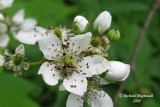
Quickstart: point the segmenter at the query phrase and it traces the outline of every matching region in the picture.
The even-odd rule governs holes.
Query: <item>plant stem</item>
[[[133,74],[133,78],[135,82],[135,86],[136,90],[139,90],[139,86],[137,77],[135,71],[135,63],[137,55],[138,52],[143,38],[148,27],[152,18],[154,12],[158,7],[160,4],[160,0],[155,0],[152,4],[152,5],[149,11],[143,26],[139,35],[136,42],[135,48],[133,52],[133,54],[131,58],[131,62],[130,62],[132,74]],[[115,107],[119,97],[119,94],[122,93],[123,90],[125,86],[126,81],[123,81],[120,86],[119,89],[116,94],[114,100],[114,107]]]
[[[36,62],[30,62],[29,65],[32,66],[40,65],[41,64],[45,61],[44,58],[40,61]]]

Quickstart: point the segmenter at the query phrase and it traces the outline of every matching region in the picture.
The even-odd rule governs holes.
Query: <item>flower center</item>
[[[14,66],[15,65],[20,65],[23,59],[21,56],[16,56],[18,55],[12,57],[12,58]]]
[[[64,76],[64,78],[76,71],[76,65],[77,61],[76,63],[76,57],[73,55],[71,55],[66,52],[66,54],[64,51],[62,59],[63,60],[56,62],[57,67],[56,65],[55,68],[59,70],[59,72],[60,70],[63,78]]]
[[[99,38],[93,38],[90,43],[92,43],[90,44],[94,47],[96,47],[100,46],[100,42]]]
[[[63,60],[63,64],[66,65],[73,64],[74,60],[70,57],[65,57]]]

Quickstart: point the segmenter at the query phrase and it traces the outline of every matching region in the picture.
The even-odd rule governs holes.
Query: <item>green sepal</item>
[[[100,46],[99,39],[97,38],[93,38],[90,43],[93,47],[97,47]]]
[[[109,28],[105,30],[103,34],[104,35],[107,37],[106,35],[107,35],[110,30],[110,28]]]
[[[57,37],[61,38],[62,37],[62,33],[61,29],[57,28],[54,29],[54,33]]]
[[[86,33],[89,27],[89,24],[87,24],[83,33]]]
[[[100,36],[101,34],[100,35],[98,24],[94,30],[96,34],[96,35]]]
[[[110,70],[108,70],[99,75],[100,77],[104,79],[107,75],[107,72]]]
[[[81,34],[81,31],[77,24],[73,24],[75,25],[73,27],[75,34],[79,35],[77,34]]]

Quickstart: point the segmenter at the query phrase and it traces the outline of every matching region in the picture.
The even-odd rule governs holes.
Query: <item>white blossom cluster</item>
[[[2,12],[0,12],[0,48],[6,48],[8,44],[10,39],[7,33],[7,31],[11,32],[12,34],[15,38],[16,39],[17,39],[16,36],[19,31],[23,30],[27,31],[27,30],[31,29],[37,25],[37,21],[35,19],[31,18],[26,18],[26,19],[24,18],[25,12],[24,14],[24,9],[19,10],[15,15],[11,18],[5,15],[5,14],[4,12],[3,14],[3,9],[11,7],[14,0],[0,0],[0,9]]]
[[[30,65],[26,62],[25,61],[25,52],[24,47],[25,46],[21,45],[17,47],[14,54],[11,54],[8,50],[4,50],[5,60],[3,63],[4,67],[8,70],[12,70],[15,76],[18,76],[23,75],[21,71],[24,70],[28,70],[29,66]]]
[[[94,29],[97,29],[100,35],[92,37],[92,32],[87,32],[88,21],[85,17],[77,15],[74,20],[73,30],[68,29],[60,27],[60,28],[56,27],[52,27],[48,29],[37,26],[29,31],[20,31],[17,36],[17,39],[22,42],[28,44],[39,44],[39,49],[43,52],[44,56],[47,60],[41,66],[38,74],[41,74],[45,82],[49,85],[55,86],[61,79],[63,81],[60,86],[60,90],[66,90],[71,93],[68,98],[67,103],[67,107],[82,107],[85,100],[91,107],[112,107],[113,105],[112,101],[108,94],[102,90],[97,87],[118,81],[123,81],[128,77],[130,70],[130,66],[121,62],[117,61],[109,61],[102,56],[107,54],[106,52],[109,48],[109,41],[104,32],[110,27],[111,23],[111,16],[109,12],[103,11],[97,18],[94,23]],[[91,55],[88,54],[91,53]]]
[[[17,40],[23,43],[33,45],[38,45],[44,56],[45,60],[39,69],[38,74],[42,75],[43,79],[46,84],[53,86],[57,85],[59,81],[63,81],[59,88],[60,92],[65,90],[70,92],[66,105],[68,107],[83,107],[84,102],[88,103],[91,107],[113,107],[113,102],[109,95],[98,87],[119,81],[124,81],[128,76],[130,72],[130,65],[117,61],[110,61],[107,59],[109,55],[108,55],[107,51],[110,47],[110,43],[114,41],[119,40],[120,34],[118,30],[109,30],[111,24],[112,18],[111,14],[107,11],[101,12],[92,25],[95,32],[92,33],[88,31],[89,21],[84,17],[79,15],[74,18],[73,23],[73,29],[68,29],[65,27],[55,27],[45,28],[38,26],[36,26],[37,22],[35,19],[30,18],[24,19],[24,9],[20,9],[11,19],[3,15],[3,13],[0,13],[0,47],[5,48],[9,42],[9,38],[6,32],[9,29]],[[16,49],[14,54],[12,54],[5,49],[4,51],[4,55],[0,55],[0,66],[4,66],[5,69],[11,70],[17,75],[22,75],[22,70],[28,70],[29,66],[29,63],[25,61],[25,50],[23,45],[19,45]],[[0,0],[0,9],[6,8],[11,6],[13,0]]]

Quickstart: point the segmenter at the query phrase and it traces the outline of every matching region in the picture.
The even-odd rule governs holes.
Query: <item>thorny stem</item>
[[[158,7],[159,5],[160,7],[160,0],[154,0],[154,2],[153,2],[151,7],[149,11],[143,26],[139,35],[136,42],[135,48],[133,52],[133,54],[131,58],[131,62],[130,62],[132,74],[133,74],[133,78],[135,82],[135,86],[136,90],[139,90],[138,80],[137,79],[135,71],[135,62],[137,55],[138,52],[143,38],[148,27],[152,18],[154,12]],[[123,81],[120,86],[119,89],[116,94],[114,100],[114,107],[115,107],[119,97],[119,94],[122,93],[123,90],[125,86],[126,81]]]
[[[41,61],[35,62],[30,62],[29,64],[30,66],[34,66],[42,64],[45,60],[44,57]]]

